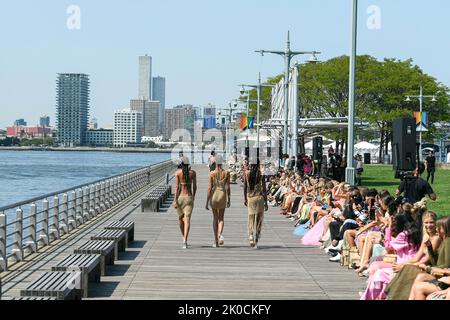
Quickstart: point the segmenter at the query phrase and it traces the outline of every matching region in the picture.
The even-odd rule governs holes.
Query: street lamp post
[[[291,51],[290,47],[290,43],[289,30],[287,36],[287,41],[285,51],[279,51],[273,50],[274,51],[261,50],[257,50],[254,52],[258,52],[264,55],[264,53],[268,53],[277,54],[284,57],[285,63],[284,89],[284,111],[285,115],[284,119],[283,138],[283,148],[285,153],[287,151],[288,141],[288,125],[289,119],[288,98],[289,76],[290,64],[292,57],[301,54],[311,54],[315,57],[315,54],[320,54],[320,52],[314,51]]]
[[[260,143],[260,108],[262,103],[261,100],[261,88],[264,87],[273,87],[273,85],[267,85],[261,84],[261,76],[259,72],[258,77],[258,84],[254,85],[241,84],[242,90],[241,88],[241,92],[243,92],[245,86],[246,87],[256,88],[257,92],[257,100],[252,100],[252,101],[257,103],[257,107],[256,124],[255,124],[257,132],[257,159],[259,159]]]
[[[435,103],[436,99],[435,95],[423,95],[423,88],[421,84],[420,89],[420,94],[418,95],[410,95],[406,96],[406,100],[405,101],[409,102],[412,100],[409,98],[416,98],[419,100],[420,106],[420,114],[422,114],[423,104],[423,99],[425,98],[429,98],[433,99],[431,101]],[[419,127],[420,128],[419,133],[419,159],[422,160],[422,131],[423,127],[422,126],[422,122],[420,122]]]
[[[347,160],[346,177],[346,182],[352,185],[355,183],[355,168],[353,167],[354,147],[354,126],[355,104],[355,72],[356,56],[357,34],[357,4],[358,0],[352,0],[352,13],[351,24],[352,28],[351,43],[351,50],[349,72],[349,93],[348,116]]]

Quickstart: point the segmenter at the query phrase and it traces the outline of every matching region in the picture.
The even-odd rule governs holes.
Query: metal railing
[[[173,171],[177,167],[171,159],[160,163],[103,179],[86,184],[55,192],[0,208],[0,272],[7,271],[10,266],[23,260],[27,255],[37,252],[41,248],[50,244],[62,236],[70,233],[88,221],[108,210],[142,188],[155,183]]]

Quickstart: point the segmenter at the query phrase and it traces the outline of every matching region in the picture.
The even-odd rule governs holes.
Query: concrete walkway
[[[36,262],[34,266],[13,277],[9,276],[3,291],[5,296],[18,296],[20,290],[78,246],[84,242],[110,220],[127,216],[126,220],[135,221],[135,240],[115,264],[107,270],[107,274],[99,284],[90,284],[90,299],[354,299],[358,299],[358,292],[363,290],[366,281],[359,278],[355,272],[328,261],[328,256],[320,249],[301,245],[300,239],[292,234],[293,223],[277,213],[279,209],[270,207],[265,216],[265,221],[258,249],[251,248],[248,244],[246,232],[247,210],[243,203],[243,187],[239,184],[232,185],[231,207],[225,211],[225,246],[213,249],[212,213],[204,209],[206,195],[208,170],[206,166],[196,166],[198,181],[198,190],[194,211],[192,217],[188,249],[183,250],[181,236],[178,226],[176,210],[171,207],[160,213],[140,212],[140,199],[147,190],[143,190],[106,219],[91,226],[69,243],[47,257]]]

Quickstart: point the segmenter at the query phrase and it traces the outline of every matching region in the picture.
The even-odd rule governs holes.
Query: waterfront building
[[[67,146],[73,146],[84,145],[85,143],[89,114],[89,84],[89,75],[85,74],[63,73],[58,75],[57,82],[57,102],[56,106],[57,124],[57,141],[60,145]]]
[[[89,121],[88,126],[88,130],[93,130],[98,129],[98,122],[96,118],[93,118]]]
[[[18,119],[14,121],[14,126],[27,126],[27,122],[23,119]]]
[[[86,132],[86,144],[89,146],[93,146],[106,147],[113,146],[113,129],[106,129],[100,128],[102,129],[88,129]]]
[[[159,123],[160,131],[162,131],[164,125],[164,121],[165,99],[165,78],[163,77],[158,76],[153,78],[152,79],[152,100],[155,101],[159,101],[160,103],[159,116]]]
[[[152,95],[151,94],[151,81],[152,79],[151,74],[152,64],[152,60],[151,56],[146,55],[139,57],[139,79],[138,98],[147,101],[151,100]]]
[[[142,113],[142,136],[156,136],[160,134],[159,117],[160,105],[160,101],[148,101],[141,99],[131,99],[130,102],[130,109],[133,111],[137,111]]]
[[[142,131],[142,113],[134,110],[128,109],[123,109],[114,113],[114,120],[113,143],[114,147],[124,147],[131,142],[132,144],[141,143]]]
[[[37,125],[35,126],[15,126],[7,127],[6,130],[6,136],[9,137],[15,137],[21,139],[29,139],[46,137],[51,136],[52,132],[51,128],[47,127],[42,127]]]
[[[50,127],[50,117],[45,115],[45,116],[40,117],[39,124],[42,127]]]
[[[185,129],[189,131],[191,135],[191,139],[193,139],[195,116],[195,111],[192,105],[182,105],[174,107],[173,109],[165,109],[165,114],[163,136],[165,140],[171,139],[172,134],[175,130],[180,129]]]

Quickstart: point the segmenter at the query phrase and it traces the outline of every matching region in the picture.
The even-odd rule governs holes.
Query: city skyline
[[[166,107],[184,104],[226,106],[230,100],[239,96],[238,83],[256,83],[258,71],[264,80],[282,72],[283,62],[279,57],[259,56],[253,50],[264,49],[284,50],[287,29],[291,31],[291,45],[294,50],[317,50],[323,52],[318,58],[322,60],[349,53],[350,2],[325,0],[312,2],[285,0],[276,2],[246,1],[234,1],[214,3],[199,0],[188,3],[177,1],[160,2],[152,1],[136,1],[132,3],[121,3],[117,1],[98,1],[94,3],[83,0],[75,1],[81,12],[80,30],[70,30],[66,24],[68,17],[67,8],[73,3],[66,1],[59,3],[43,1],[38,4],[29,0],[5,3],[0,16],[0,27],[4,30],[15,30],[5,34],[4,43],[8,44],[1,62],[0,84],[3,89],[0,98],[1,113],[0,128],[11,125],[14,120],[23,118],[31,124],[38,123],[40,115],[49,114],[54,126],[55,110],[54,78],[56,74],[69,72],[90,74],[91,80],[91,115],[98,119],[100,127],[112,127],[114,110],[127,106],[129,99],[135,97],[138,80],[136,73],[136,57],[148,54],[156,62],[152,74],[161,74],[166,78],[167,86]],[[370,54],[379,59],[386,57],[402,59],[412,58],[414,63],[446,85],[450,85],[449,67],[445,63],[450,44],[445,41],[445,15],[450,9],[449,1],[436,0],[425,3],[418,1],[361,0],[359,8],[358,54]],[[368,9],[374,5],[379,7],[381,13],[380,28],[370,29],[367,25],[371,15]],[[142,19],[152,11],[152,23],[148,24]],[[169,24],[163,23],[168,17],[177,22]],[[250,16],[259,17],[260,21],[247,18]],[[152,28],[153,24],[165,27]],[[31,51],[34,59],[28,59]]]

